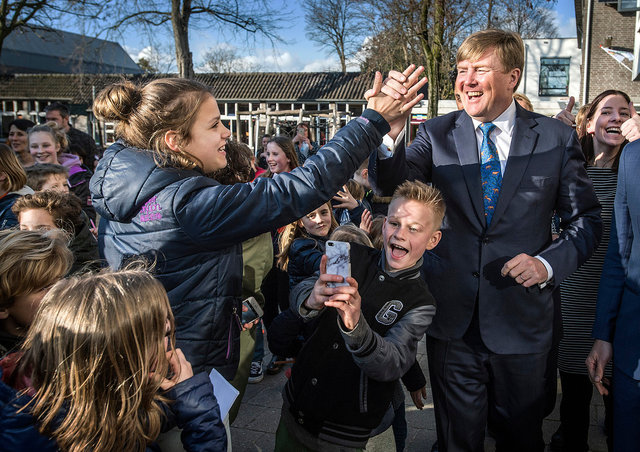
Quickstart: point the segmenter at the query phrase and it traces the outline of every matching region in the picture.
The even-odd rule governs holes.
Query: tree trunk
[[[428,118],[435,118],[438,114],[438,106],[440,95],[440,76],[442,60],[442,52],[444,28],[444,4],[445,0],[435,0],[434,4],[429,0],[423,0],[421,11],[421,29],[420,38],[422,46],[427,62],[428,92]],[[433,6],[433,32],[431,36],[429,33],[429,14]]]
[[[182,78],[193,79],[195,74],[193,66],[192,55],[189,46],[188,29],[191,10],[191,0],[185,0],[181,6],[181,0],[172,0],[172,10],[171,15],[174,37],[176,53],[176,59],[178,67],[178,75]]]
[[[488,29],[492,27],[492,17],[493,0],[489,0],[487,6],[487,21],[486,28]]]

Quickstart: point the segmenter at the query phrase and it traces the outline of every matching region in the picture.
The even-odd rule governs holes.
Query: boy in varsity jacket
[[[351,264],[352,276],[346,279],[348,286],[328,287],[327,282],[342,282],[342,276],[326,274],[326,255],[322,261],[319,278],[310,278],[300,283],[291,293],[291,303],[302,318],[310,320],[320,315],[319,325],[298,356],[290,378],[283,391],[284,404],[276,438],[276,451],[303,450],[343,450],[364,448],[368,439],[390,425],[394,417],[392,400],[399,387],[399,380],[415,362],[417,343],[423,336],[435,313],[435,302],[420,274],[423,253],[437,245],[441,237],[440,229],[445,209],[444,201],[439,191],[420,182],[404,182],[394,193],[383,228],[384,247],[381,251],[351,243]]]

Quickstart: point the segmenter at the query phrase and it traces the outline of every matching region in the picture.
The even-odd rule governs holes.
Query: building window
[[[568,96],[570,58],[541,58],[540,65],[539,96]]]

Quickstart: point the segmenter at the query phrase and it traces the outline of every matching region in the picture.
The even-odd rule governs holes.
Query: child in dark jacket
[[[115,450],[142,451],[148,449],[161,431],[176,424],[182,429],[182,440],[186,451],[225,451],[227,441],[218,406],[208,374],[195,375],[180,349],[175,349],[174,322],[166,293],[161,284],[145,271],[128,270],[117,273],[105,273],[59,281],[45,296],[20,352],[9,355],[0,362],[0,451],[33,450],[43,451],[66,450],[75,452],[90,450],[94,452]]]
[[[277,266],[289,274],[289,285],[290,289],[319,270],[321,258],[325,251],[325,245],[328,238],[338,225],[333,213],[330,203],[326,203],[312,211],[297,221],[286,226],[279,239],[279,253],[277,257]]]
[[[19,221],[20,229],[27,230],[47,230],[58,229],[65,232],[69,239],[69,248],[73,254],[75,260],[70,270],[70,274],[91,269],[96,270],[100,268],[97,240],[91,231],[90,220],[83,211],[79,198],[72,193],[68,193],[53,191],[43,191],[26,195],[17,200],[12,209]]]
[[[281,312],[273,321],[269,330],[268,341],[270,351],[276,356],[296,357],[305,342],[313,333],[317,325],[317,321],[305,322],[293,309],[288,309]],[[336,228],[328,238],[332,240],[345,241],[371,247],[371,242],[366,234],[363,230],[352,225],[343,225]],[[322,251],[318,252],[317,261],[317,268],[308,277],[319,274],[320,261],[325,249],[323,240]]]
[[[321,450],[336,445],[347,450],[363,448],[370,437],[390,426],[395,415],[393,401],[399,385],[399,379],[415,364],[417,343],[423,336],[435,313],[435,302],[420,274],[423,253],[437,246],[441,236],[440,227],[444,214],[444,202],[438,190],[419,182],[405,182],[395,192],[383,230],[384,244],[382,251],[351,245],[351,277],[346,278],[347,286],[329,287],[328,282],[343,282],[342,276],[326,274],[326,257],[322,258],[320,277],[303,281],[290,294],[301,318],[310,319],[319,318],[319,325],[298,356],[290,378],[283,391],[284,404],[276,438],[275,451],[298,450]]]

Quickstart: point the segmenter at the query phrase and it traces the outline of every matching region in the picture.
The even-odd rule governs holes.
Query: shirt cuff
[[[378,148],[377,155],[378,159],[382,160],[387,159],[392,157],[397,146],[404,140],[405,129],[403,129],[394,141],[388,134],[383,137],[383,142]]]
[[[538,284],[541,289],[545,287],[553,277],[553,270],[551,266],[546,259],[538,255],[534,257],[539,260],[545,267],[547,271],[548,275],[547,280],[542,283]]]

